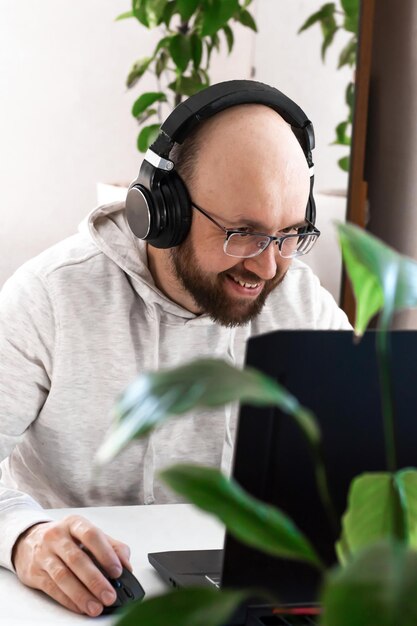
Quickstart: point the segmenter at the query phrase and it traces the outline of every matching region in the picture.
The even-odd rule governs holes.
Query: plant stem
[[[394,402],[390,361],[390,344],[388,328],[391,315],[388,311],[383,311],[380,318],[379,331],[376,335],[376,343],[381,393],[381,397],[383,418],[387,468],[390,472],[394,472],[397,467],[394,424]]]

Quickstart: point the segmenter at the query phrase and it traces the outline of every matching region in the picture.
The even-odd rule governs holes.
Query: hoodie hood
[[[171,300],[157,288],[148,267],[147,250],[147,243],[137,238],[132,232],[127,222],[124,202],[117,202],[104,205],[94,209],[79,226],[79,231],[92,239],[96,247],[110,259],[129,276],[132,287],[144,300],[148,308],[155,309],[155,306],[167,315],[172,316],[171,322],[183,324],[189,322],[199,325],[205,325],[214,323],[207,314],[196,315]]]

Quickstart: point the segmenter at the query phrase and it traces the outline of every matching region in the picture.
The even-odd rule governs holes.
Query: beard
[[[243,269],[239,270],[234,269],[215,274],[202,270],[198,263],[193,246],[189,237],[181,245],[171,249],[171,264],[175,275],[185,290],[191,295],[197,306],[215,322],[227,327],[232,327],[246,324],[258,316],[264,306],[268,296],[284,279],[286,272],[278,273],[273,278],[266,281],[260,294],[254,299],[232,297],[226,293],[223,284],[233,276],[244,282],[253,283],[260,282],[260,277]]]

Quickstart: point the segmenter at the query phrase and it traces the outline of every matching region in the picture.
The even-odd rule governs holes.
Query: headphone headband
[[[241,104],[263,104],[275,110],[292,128],[306,155],[314,149],[315,145],[314,130],[311,122],[300,107],[293,101],[280,91],[268,85],[259,82],[247,80],[233,80],[216,84],[197,93],[177,106],[164,122],[161,127],[159,136],[150,148],[160,156],[167,158],[174,143],[181,143],[201,121],[213,116],[223,110]]]

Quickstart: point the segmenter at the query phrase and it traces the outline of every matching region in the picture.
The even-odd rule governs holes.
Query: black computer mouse
[[[101,568],[100,568],[104,575],[116,591],[117,597],[116,601],[110,606],[104,606],[102,613],[104,615],[112,613],[116,610],[132,602],[142,600],[145,595],[145,592],[138,580],[127,568],[123,568],[121,576],[115,579],[110,578],[108,574]]]
[[[110,583],[114,589],[117,595],[116,601],[111,606],[104,606],[101,615],[106,615],[112,613],[118,609],[123,607],[135,601],[142,600],[145,595],[145,592],[138,580],[128,569],[124,567],[121,576],[115,579],[110,577],[110,576],[88,550],[83,547],[96,566]]]

